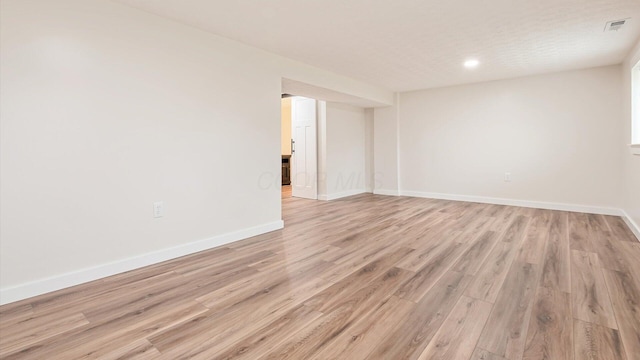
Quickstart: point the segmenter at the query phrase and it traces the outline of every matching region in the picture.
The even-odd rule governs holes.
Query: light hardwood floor
[[[281,197],[282,199],[289,198],[292,196],[292,186],[290,185],[283,185],[281,191]]]
[[[0,307],[0,359],[371,359],[578,359],[640,359],[640,245],[620,218],[615,217],[470,203],[365,194],[329,202],[283,198],[285,229],[182,258],[53,293]]]

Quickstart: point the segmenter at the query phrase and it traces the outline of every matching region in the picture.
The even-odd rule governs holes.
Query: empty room
[[[640,359],[640,0],[407,0],[385,1],[349,0],[0,0],[0,359],[377,359],[532,360]]]

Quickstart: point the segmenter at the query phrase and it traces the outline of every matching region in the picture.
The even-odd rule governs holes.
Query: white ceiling
[[[122,3],[294,59],[396,91],[404,91],[507,78],[620,63],[640,36],[640,0],[224,0],[115,0]],[[603,32],[606,21],[631,18],[623,29],[617,32]],[[461,64],[470,57],[480,59],[481,65],[475,70],[465,70]]]

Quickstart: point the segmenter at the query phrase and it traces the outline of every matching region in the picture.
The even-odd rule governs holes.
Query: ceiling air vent
[[[629,19],[623,19],[621,20],[616,20],[607,22],[604,30],[605,32],[610,31],[617,31],[621,29]]]

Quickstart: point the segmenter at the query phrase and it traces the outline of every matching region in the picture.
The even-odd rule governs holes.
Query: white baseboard
[[[284,224],[282,220],[224,234],[174,247],[160,250],[129,258],[71,272],[11,287],[0,289],[0,305],[6,304],[39,295],[73,286],[157,263],[202,251],[265,233],[283,228]]]
[[[373,194],[381,195],[396,196],[400,196],[400,194],[398,190],[376,189],[375,189],[373,190]]]
[[[354,190],[350,190],[342,192],[318,196],[318,200],[322,200],[327,201],[333,200],[350,196],[358,195],[359,194],[366,193],[366,190],[362,189],[352,189]]]
[[[630,215],[623,210],[622,211],[622,217],[625,222],[630,229],[634,234],[638,240],[639,242],[640,240],[640,226],[632,219]]]
[[[523,207],[544,209],[577,212],[619,216],[623,216],[623,211],[619,209],[606,207],[583,205],[532,201],[512,199],[485,197],[480,196],[462,195],[422,192],[410,191],[402,191],[400,195],[404,196],[417,197],[448,200],[472,202],[514,206]]]

